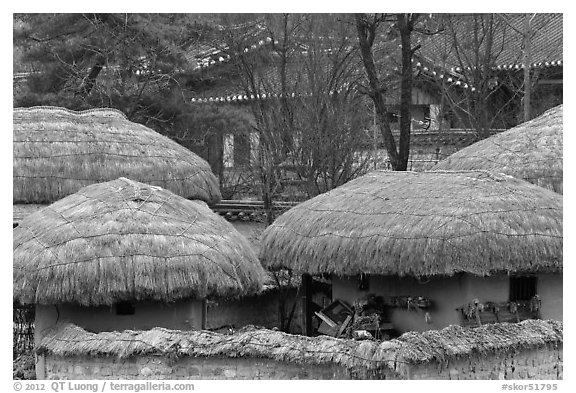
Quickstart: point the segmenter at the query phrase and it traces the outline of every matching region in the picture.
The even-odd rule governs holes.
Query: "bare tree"
[[[524,97],[524,116],[530,116],[529,106],[531,86],[530,71],[525,67],[524,78],[519,78],[513,70],[504,71],[496,67],[504,56],[510,56],[510,43],[515,42],[517,47],[525,46],[522,58],[518,52],[519,61],[523,64],[530,63],[530,40],[526,37],[531,32],[530,28],[525,32],[516,28],[504,17],[493,14],[452,15],[448,14],[435,16],[442,27],[442,33],[422,46],[421,56],[429,65],[434,76],[430,79],[439,91],[446,106],[441,110],[452,115],[461,126],[474,129],[479,139],[488,137],[492,128],[508,128],[516,124],[517,104],[518,99]]]
[[[242,88],[247,96],[252,97],[250,109],[254,117],[254,130],[259,140],[258,156],[255,161],[263,188],[262,193],[264,201],[278,195],[282,188],[281,176],[288,166],[302,184],[304,193],[310,197],[338,186],[359,175],[365,170],[370,158],[366,153],[362,154],[366,144],[364,129],[368,120],[361,97],[354,88],[358,74],[355,62],[354,47],[348,25],[339,23],[334,15],[302,15],[286,14],[282,15],[267,15],[261,23],[261,36],[256,38],[250,29],[244,36],[235,31],[233,36],[228,36],[228,47],[235,52],[233,56],[241,78]],[[269,43],[259,50],[245,51],[255,39]],[[269,217],[270,223],[275,218]]]
[[[367,85],[365,91],[374,103],[377,123],[393,170],[406,170],[410,151],[411,114],[413,75],[412,61],[414,53],[419,47],[412,47],[412,36],[419,18],[420,14],[397,14],[393,15],[377,14],[372,15],[362,14],[354,14],[360,53],[367,79]],[[379,41],[386,40],[385,35],[378,30],[387,24],[397,31],[400,39],[401,55],[400,86],[400,133],[397,147],[389,122],[386,95],[390,87],[379,73],[374,54],[374,47]]]
[[[527,14],[523,15],[523,19],[522,28],[520,29],[513,24],[507,16],[503,14],[497,15],[504,20],[509,27],[521,35],[522,39],[522,60],[523,76],[522,80],[523,84],[522,109],[524,123],[532,118],[531,100],[533,85],[538,76],[538,72],[534,72],[534,76],[531,76],[532,50],[532,40],[536,30],[533,25],[536,14]]]
[[[355,88],[359,76],[350,24],[340,23],[335,15],[312,15],[284,14],[280,15],[267,15],[250,24],[245,16],[227,16],[222,19],[230,26],[243,26],[243,28],[227,29],[226,48],[240,76],[241,88],[249,100],[249,109],[254,118],[253,129],[258,145],[249,169],[258,179],[268,225],[273,222],[277,211],[273,208],[274,201],[280,198],[286,186],[286,176],[290,175],[308,198],[336,187],[366,172],[372,159],[365,131],[370,120],[363,97]],[[294,304],[290,308],[285,297],[280,305],[283,330],[288,328],[294,313]],[[276,272],[274,276],[282,274],[292,280],[290,273]]]
[[[524,18],[523,41],[524,51],[523,61],[524,79],[523,77],[524,85],[523,108],[523,118],[525,122],[531,120],[531,88],[532,84],[530,76],[531,54],[531,37],[532,33],[531,18],[527,13]]]

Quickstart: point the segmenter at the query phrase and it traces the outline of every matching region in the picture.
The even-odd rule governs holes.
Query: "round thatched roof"
[[[398,172],[376,171],[298,205],[277,218],[263,233],[260,258],[264,265],[272,269],[283,267],[313,274],[331,273],[339,275],[372,274],[425,276],[430,275],[451,275],[461,271],[483,276],[498,272],[562,271],[562,195],[509,176],[492,174],[483,171],[469,172]]]
[[[13,116],[13,203],[51,203],[75,192],[87,185],[126,177],[149,184],[160,186],[186,198],[203,200],[213,204],[221,199],[218,182],[207,162],[181,145],[140,124],[131,122],[119,111],[112,109],[97,109],[80,112],[54,107],[14,108]]]
[[[487,170],[493,172],[503,173],[526,180],[534,184],[562,193],[563,187],[563,106],[561,105],[549,110],[540,116],[511,129],[473,144],[451,155],[436,165],[430,170]]]
[[[256,293],[262,288],[266,275],[248,241],[235,230],[231,224],[208,208],[205,202],[187,200],[161,188],[147,185],[123,178],[112,181],[88,186],[24,218],[18,227],[13,230],[14,300],[24,303],[54,304],[71,302],[86,305],[111,304],[118,301],[150,300],[171,301],[181,298],[215,296],[233,296]]]

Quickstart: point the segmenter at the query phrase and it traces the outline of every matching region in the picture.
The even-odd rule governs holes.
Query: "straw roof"
[[[287,268],[312,274],[330,273],[338,275],[372,274],[424,276],[433,275],[451,275],[461,271],[483,276],[497,272],[562,271],[562,195],[509,176],[492,174],[483,171],[469,172],[401,172],[375,171],[300,204],[280,216],[263,232],[260,259],[265,266],[272,269]]]
[[[96,109],[78,112],[56,107],[14,108],[13,116],[13,204],[50,203],[75,192],[87,185],[116,179],[123,176],[152,185],[160,186],[188,199],[199,199],[213,204],[221,199],[218,182],[206,161],[179,144],[142,125],[128,121],[124,114],[114,109]]]
[[[403,374],[406,365],[446,360],[475,353],[490,354],[513,351],[520,347],[527,348],[537,348],[550,344],[556,345],[563,343],[563,323],[558,321],[526,320],[519,323],[508,323],[490,324],[475,328],[469,328],[453,325],[443,329],[423,332],[410,332],[389,341],[357,341],[326,336],[310,337],[289,334],[274,330],[246,327],[231,335],[207,331],[182,331],[159,328],[143,331],[132,331],[91,333],[73,324],[60,324],[46,334],[36,349],[40,353],[49,353],[59,356],[87,355],[92,356],[111,356],[121,358],[143,355],[211,357],[211,356],[250,357],[305,364],[336,364],[351,370],[370,370],[387,369]]]
[[[503,173],[526,180],[534,184],[562,193],[563,187],[563,104],[549,110],[540,116],[511,129],[473,144],[453,154],[437,164],[431,170],[487,170],[493,172]]]
[[[204,202],[187,200],[167,190],[122,178],[112,181],[88,186],[26,217],[13,231],[14,299],[22,303],[56,304],[69,302],[84,305],[112,304],[118,301],[152,300],[171,301],[181,298],[216,296],[233,296],[256,293],[262,288],[266,275],[248,241],[235,230],[232,225],[211,210]]]
[[[47,206],[47,204],[13,204],[13,223],[15,227],[18,224],[27,216]]]

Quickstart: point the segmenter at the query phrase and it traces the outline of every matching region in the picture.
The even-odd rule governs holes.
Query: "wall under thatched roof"
[[[221,199],[218,182],[206,161],[179,144],[142,125],[128,121],[122,112],[112,109],[98,109],[79,112],[55,107],[14,108],[13,115],[13,204],[50,203],[78,191],[81,187],[95,183],[113,180],[119,177],[126,177],[149,184],[160,186],[188,199],[199,199],[213,204]]]
[[[527,320],[520,323],[505,323],[485,325],[477,328],[465,328],[454,325],[437,331],[411,332],[389,341],[357,341],[326,336],[310,337],[289,334],[278,331],[248,327],[230,335],[206,331],[178,331],[160,328],[144,331],[133,331],[90,333],[77,326],[69,324],[60,324],[47,333],[37,348],[37,352],[65,356],[87,355],[92,356],[111,356],[124,358],[141,355],[188,356],[206,356],[249,357],[270,359],[279,361],[309,364],[337,364],[349,369],[361,368],[371,370],[387,367],[398,372],[405,365],[447,360],[477,352],[485,354],[512,351],[519,347],[536,348],[550,343],[559,344],[563,343],[563,323],[557,321]]]
[[[272,269],[284,267],[313,274],[330,273],[340,275],[370,274],[426,276],[431,275],[451,275],[462,271],[483,276],[498,272],[556,272],[562,270],[563,224],[561,195],[510,176],[492,174],[482,171],[470,172],[399,172],[375,171],[300,204],[280,216],[263,232],[260,256],[263,265]]]
[[[478,142],[451,155],[434,166],[431,170],[487,170],[492,172],[503,173],[516,177],[555,191],[559,193],[563,193],[563,104],[549,110],[540,116],[511,129]]]
[[[256,293],[262,288],[266,275],[248,241],[235,230],[231,224],[210,209],[204,202],[187,200],[167,190],[121,178],[113,181],[88,186],[26,217],[13,232],[14,300],[24,303],[57,304],[70,302],[85,305],[111,304],[124,300],[151,300],[170,301],[181,298],[215,296],[233,296]]]

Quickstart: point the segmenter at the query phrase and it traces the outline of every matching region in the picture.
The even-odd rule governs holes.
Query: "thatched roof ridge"
[[[112,304],[118,301],[156,300],[167,301],[191,297],[203,298],[209,296],[234,296],[257,293],[267,278],[249,242],[228,222],[210,209],[204,202],[187,200],[167,190],[122,178],[112,181],[88,186],[24,218],[13,232],[13,264],[14,300],[23,303],[55,304],[62,303],[76,303],[84,305]]]
[[[492,172],[503,173],[525,180],[537,185],[562,193],[563,189],[563,104],[547,111],[540,116],[506,131],[475,143],[451,155],[434,166],[430,170],[487,170]]]
[[[54,114],[58,114],[78,116],[78,115],[83,116],[111,117],[123,119],[127,119],[126,115],[121,111],[117,109],[113,108],[95,108],[86,110],[78,111],[72,110],[67,108],[54,106],[36,106],[32,107],[23,107],[13,108],[14,113],[21,113],[25,115],[32,110],[36,112],[41,111],[49,112]]]
[[[49,353],[60,356],[88,355],[93,356],[110,356],[125,358],[141,355],[157,355],[207,357],[216,356],[261,358],[305,364],[336,364],[349,369],[377,370],[385,367],[401,373],[405,365],[446,360],[475,353],[486,354],[513,351],[520,347],[537,348],[549,344],[563,344],[563,323],[558,321],[526,320],[520,323],[506,323],[485,325],[477,328],[466,328],[453,325],[438,331],[410,332],[389,341],[357,341],[326,336],[310,337],[289,334],[278,331],[251,327],[245,328],[231,335],[207,331],[184,331],[156,328],[145,331],[132,331],[91,333],[73,324],[60,324],[47,333],[36,349],[38,353]]]
[[[218,182],[207,162],[181,145],[143,125],[128,121],[125,115],[117,110],[109,108],[95,109],[79,112],[57,107],[14,108],[13,116],[13,204],[51,203],[75,192],[86,185],[113,180],[119,177],[126,177],[149,184],[160,186],[188,199],[199,199],[211,203],[218,202],[221,198]]]
[[[280,216],[263,232],[260,256],[263,265],[271,269],[287,268],[312,274],[332,273],[337,275],[374,274],[409,276],[450,275],[461,272],[484,276],[499,272],[557,272],[562,270],[563,247],[562,212],[562,195],[509,176],[479,171],[392,172],[386,171],[375,171],[300,204]]]
[[[265,214],[262,201],[236,200],[221,200],[220,202],[210,205],[211,209],[216,213],[220,215],[228,221],[244,223],[255,224],[255,229],[261,225],[264,226],[265,218]],[[16,225],[26,216],[48,205],[49,204],[13,204],[13,221]],[[298,204],[294,202],[280,202],[273,204],[275,211],[281,213]]]

